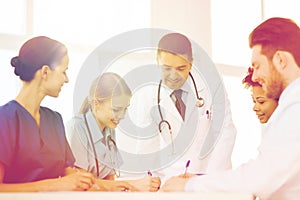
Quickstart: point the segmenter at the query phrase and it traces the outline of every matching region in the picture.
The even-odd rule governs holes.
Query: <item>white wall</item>
[[[57,3],[62,6],[57,10],[55,6],[47,7],[43,2],[49,5],[49,2],[44,0],[37,0],[45,11],[40,10],[36,13],[44,13],[43,17],[39,17],[32,14],[27,21],[31,21],[34,16],[37,18],[34,23],[37,25],[45,25],[35,29],[33,23],[28,24],[27,29],[29,34],[41,34],[51,36],[67,44],[70,54],[70,64],[68,72],[70,78],[70,82],[64,86],[60,95],[58,98],[46,98],[43,104],[61,113],[65,121],[69,119],[72,115],[73,110],[72,103],[74,84],[81,66],[85,59],[93,48],[97,46],[99,42],[103,41],[116,34],[120,31],[125,31],[129,29],[150,27],[168,29],[184,33],[190,38],[198,44],[210,55],[212,54],[212,41],[210,0],[150,0],[130,0],[130,5],[124,6],[124,1],[120,0],[123,6],[113,9],[118,5],[117,0],[111,1],[102,1],[101,13],[106,10],[109,14],[103,16],[98,13],[89,13],[88,2],[92,2],[92,0],[86,1],[86,6],[68,7],[63,7],[69,5],[64,1],[63,5],[60,0],[52,1],[50,4]],[[244,69],[231,66],[218,64],[217,66],[223,76],[232,106],[233,118],[238,130],[238,135],[235,149],[233,155],[234,167],[256,154],[255,149],[259,140],[259,125],[251,109],[252,105],[249,93],[241,87],[240,81],[244,73]],[[1,68],[0,75],[0,90],[3,95],[0,99],[0,105],[14,98],[19,90],[20,86],[20,82],[13,72],[13,68],[10,65],[10,58],[17,55],[18,50],[24,41],[33,35],[14,35],[0,34],[0,64]],[[54,13],[58,16],[68,15],[66,23],[59,20],[59,17],[52,17],[52,14],[47,14],[47,12]],[[68,34],[72,34],[72,41],[77,41],[81,42],[86,40],[90,43],[73,44],[68,41]],[[124,18],[131,13],[136,13],[136,15],[128,16],[128,26],[124,25],[124,19],[120,21],[119,18]],[[80,29],[81,27],[88,27],[85,23],[89,18],[93,18],[93,22],[87,29]],[[92,40],[95,44],[90,42],[91,33],[94,38],[99,36],[99,39]],[[68,28],[63,30],[55,29],[56,25],[62,28]],[[33,0],[24,0],[32,5]],[[137,18],[145,21],[135,22]],[[79,18],[74,14],[79,15],[81,20],[73,20]],[[51,26],[50,30],[47,30],[47,25]],[[66,35],[58,35],[67,31]],[[151,10],[144,11],[142,10],[148,8]],[[10,20],[4,20],[7,24]],[[79,28],[80,33],[75,31]],[[48,22],[44,23],[43,18]],[[55,9],[56,13],[50,9]],[[134,11],[130,13],[130,8]],[[94,19],[96,16],[100,20]],[[249,115],[251,119],[247,120]]]
[[[211,35],[210,4],[210,0],[151,0],[151,26],[155,28],[160,28],[173,30],[187,35],[191,39],[201,46],[210,56],[211,54]]]

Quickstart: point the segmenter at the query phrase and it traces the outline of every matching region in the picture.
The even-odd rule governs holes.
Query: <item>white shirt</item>
[[[300,110],[300,77],[289,85],[283,92],[279,100],[278,106],[269,120],[264,130],[263,136],[259,149],[259,154],[256,159],[244,164],[235,170],[229,171],[224,173],[207,175],[205,176],[192,178],[187,184],[185,188],[186,191],[242,191],[251,193],[261,199],[284,200],[288,200],[299,199],[300,195],[300,124],[299,120]]]
[[[160,104],[162,112],[162,117],[170,123],[172,131],[172,137],[171,139],[167,124],[162,125],[163,129],[160,134],[158,127],[161,120],[158,110],[157,102],[158,96],[158,83],[142,88],[133,95],[130,106],[128,110],[129,117],[140,127],[149,127],[143,131],[139,131],[140,135],[149,135],[148,139],[139,140],[136,149],[136,154],[152,155],[157,153],[157,159],[150,163],[149,168],[154,176],[161,176],[162,182],[171,176],[183,173],[187,160],[192,160],[188,172],[201,173],[206,173],[226,170],[231,168],[231,155],[235,140],[236,131],[231,118],[230,106],[225,91],[218,85],[215,91],[210,91],[206,85],[204,80],[193,74],[196,81],[199,96],[203,97],[205,102],[203,107],[199,108],[196,106],[197,102],[194,86],[189,78],[182,87],[184,91],[183,97],[186,107],[185,121],[183,121],[170,95],[173,91],[162,84],[160,94]],[[224,115],[222,127],[214,130],[214,126],[211,122],[211,111],[215,117],[219,116],[217,111],[212,107],[218,103],[224,104]],[[175,156],[172,155],[172,140],[174,144]],[[224,99],[217,95],[224,95]],[[212,131],[208,136],[208,130]]]

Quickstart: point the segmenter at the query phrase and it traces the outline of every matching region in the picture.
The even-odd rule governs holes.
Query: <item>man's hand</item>
[[[167,180],[165,184],[164,184],[160,190],[160,191],[165,192],[183,192],[186,184],[189,179],[190,178],[186,178],[182,176],[176,176],[178,177],[173,177]]]

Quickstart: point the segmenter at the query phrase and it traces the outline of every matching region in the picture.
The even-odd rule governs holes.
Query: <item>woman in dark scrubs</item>
[[[87,172],[73,170],[74,158],[66,139],[63,122],[62,118],[60,114],[40,105],[45,96],[57,97],[59,94],[64,83],[68,83],[68,78],[66,74],[69,60],[67,50],[65,46],[58,41],[42,36],[29,39],[21,48],[18,56],[11,59],[11,64],[14,68],[15,73],[22,81],[23,85],[17,97],[0,107],[0,192],[25,192],[48,191],[71,190],[88,190],[93,186],[94,180],[93,175]]]

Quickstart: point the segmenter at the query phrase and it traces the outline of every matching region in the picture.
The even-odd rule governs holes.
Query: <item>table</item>
[[[75,200],[107,200],[105,199],[114,200],[174,200],[223,200],[221,199],[228,200],[253,200],[253,196],[251,194],[241,193],[208,193],[186,192],[174,192],[170,193],[158,192],[154,193],[148,192],[39,192],[35,193],[0,193],[0,200],[64,200],[68,199]]]

